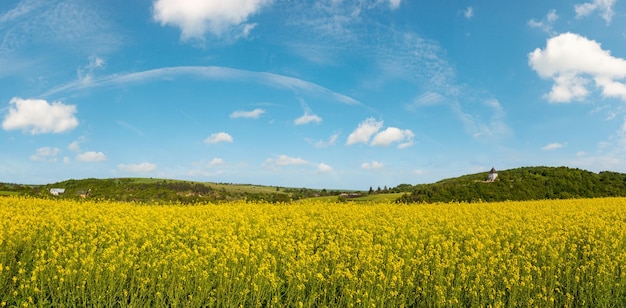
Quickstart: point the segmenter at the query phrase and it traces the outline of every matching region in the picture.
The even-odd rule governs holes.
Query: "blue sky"
[[[346,0],[295,1],[261,0],[139,0],[135,1],[45,0],[0,1],[0,182],[42,184],[73,178],[147,177],[299,187],[356,189],[432,182],[469,173],[538,165],[575,167],[597,172],[604,170],[626,172],[626,3],[618,0],[543,1],[458,1]]]

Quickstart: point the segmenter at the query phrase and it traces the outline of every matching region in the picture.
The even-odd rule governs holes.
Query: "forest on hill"
[[[471,202],[484,201],[488,202],[509,200],[513,201],[551,199],[590,198],[626,196],[626,174],[607,171],[596,173],[576,168],[540,166],[536,167],[523,167],[514,169],[499,171],[496,180],[492,182],[485,181],[489,177],[487,172],[472,174],[428,184],[409,185],[403,184],[393,189],[393,191],[406,193],[397,201],[406,203],[421,202],[431,203],[436,202]]]
[[[240,200],[275,202],[287,202],[312,197],[341,195],[341,191],[324,189],[292,188],[246,184],[217,183],[197,182],[177,180],[142,178],[115,178],[103,179],[89,178],[77,180],[73,179],[45,185],[28,185],[0,183],[0,195],[24,195],[42,198],[77,199],[86,198],[100,200],[123,201],[129,201],[147,203],[169,203],[173,202],[185,204],[202,203],[216,203],[225,201]]]
[[[86,198],[99,200],[128,201],[147,203],[160,203],[173,202],[185,204],[242,200],[276,202],[286,202],[315,197],[336,198],[337,201],[365,201],[374,199],[378,196],[404,203],[465,202],[519,201],[528,200],[611,197],[626,196],[626,174],[607,171],[596,173],[579,169],[564,167],[546,167],[541,166],[500,170],[495,181],[487,183],[488,173],[484,172],[446,179],[434,183],[417,185],[401,184],[392,188],[385,187],[362,192],[335,190],[300,188],[292,188],[246,184],[212,183],[162,179],[140,178],[124,178],[68,180],[44,185],[28,185],[0,183],[0,195],[25,195],[43,198],[77,199]],[[53,196],[50,189],[61,189],[62,193]]]

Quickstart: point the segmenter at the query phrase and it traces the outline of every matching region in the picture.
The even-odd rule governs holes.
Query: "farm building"
[[[51,188],[50,190],[50,194],[55,195],[53,196],[57,196],[61,194],[65,193],[65,189],[63,188]]]

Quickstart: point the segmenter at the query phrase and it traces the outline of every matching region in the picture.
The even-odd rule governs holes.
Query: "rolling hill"
[[[398,192],[405,192],[404,196],[397,200],[401,202],[450,202],[457,201],[462,202],[553,199],[584,198],[626,196],[626,174],[606,171],[595,173],[580,169],[564,167],[523,167],[514,169],[499,171],[497,179],[492,182],[485,181],[488,176],[487,172],[472,174],[444,180],[430,184],[408,185],[404,184],[392,189]]]
[[[626,196],[626,174],[607,171],[596,173],[575,168],[537,166],[539,167],[524,167],[499,171],[497,179],[492,182],[486,182],[489,173],[485,172],[446,179],[434,183],[417,185],[403,184],[380,191],[361,192],[359,197],[342,198],[346,191],[338,190],[295,188],[242,184],[215,183],[146,178],[123,178],[70,180],[44,185],[0,184],[0,195],[25,195],[48,198],[66,198],[77,199],[84,198],[151,203],[177,202],[186,204],[208,202],[212,203],[233,200],[262,200],[272,202],[287,202],[306,198],[317,197],[323,200],[350,201],[364,201],[383,200],[387,202],[394,201],[407,203],[460,202],[585,198]],[[54,188],[60,188],[64,192],[54,197],[49,191]]]

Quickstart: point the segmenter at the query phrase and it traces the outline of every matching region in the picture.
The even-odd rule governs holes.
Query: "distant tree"
[[[374,193],[374,191],[371,185],[368,192],[368,194],[370,194]]]

